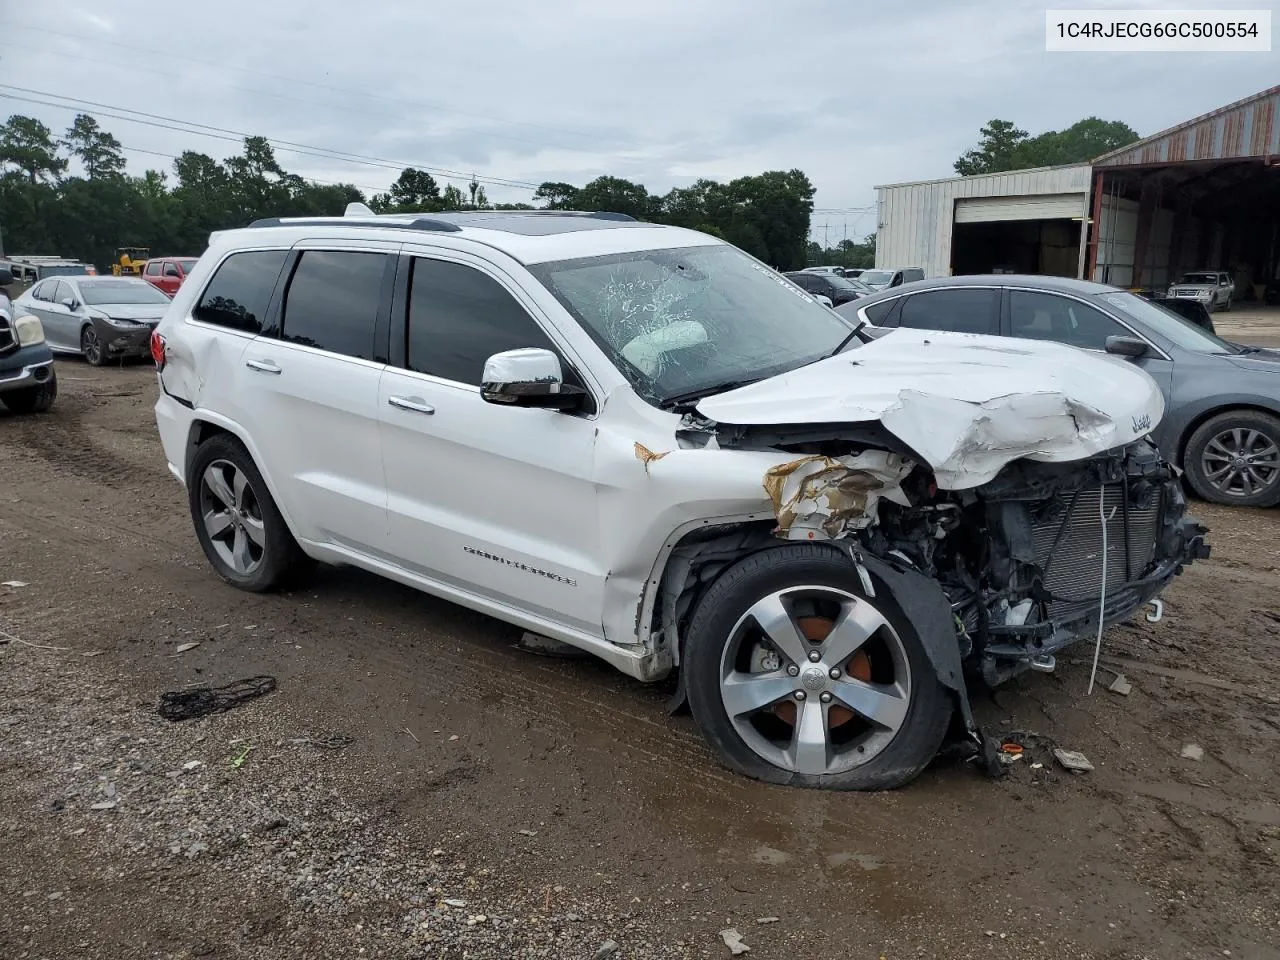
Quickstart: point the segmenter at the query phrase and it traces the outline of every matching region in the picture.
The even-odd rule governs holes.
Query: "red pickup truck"
[[[197,262],[197,257],[169,257],[148,260],[143,269],[141,277],[171,297],[175,294]]]

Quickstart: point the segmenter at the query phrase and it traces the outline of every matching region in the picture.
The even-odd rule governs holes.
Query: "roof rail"
[[[494,209],[492,210],[460,211],[462,215],[473,214],[485,214],[493,216],[556,216],[589,218],[614,221],[624,221],[633,222],[637,219],[631,215],[606,211],[578,211],[553,209],[507,210]]]
[[[445,221],[425,217],[421,217],[410,220],[401,220],[386,218],[380,221],[358,220],[351,218],[285,218],[275,217],[256,220],[248,224],[249,228],[328,226],[413,230],[435,232],[460,232],[462,228],[456,224]]]

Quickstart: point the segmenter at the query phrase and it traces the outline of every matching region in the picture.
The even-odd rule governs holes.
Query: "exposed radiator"
[[[1124,506],[1124,487],[1118,483],[1080,491],[1075,497],[1069,513],[1043,519],[1032,526],[1037,564],[1045,571],[1045,587],[1062,602],[1069,604],[1097,600],[1100,594],[1103,539],[1099,511],[1099,498],[1104,497],[1103,512],[1107,517],[1107,589],[1109,593],[1142,576],[1154,556],[1162,500],[1157,495],[1145,508],[1129,504],[1127,515]]]

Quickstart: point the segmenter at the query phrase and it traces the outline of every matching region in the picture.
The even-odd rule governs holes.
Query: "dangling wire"
[[[1099,608],[1099,620],[1095,644],[1095,648],[1087,695],[1092,695],[1098,666],[1105,619],[1105,609],[1108,567],[1108,524],[1115,515],[1116,509],[1113,505],[1110,517],[1105,514],[1105,485],[1099,491],[1099,512],[1102,534],[1101,594]]]

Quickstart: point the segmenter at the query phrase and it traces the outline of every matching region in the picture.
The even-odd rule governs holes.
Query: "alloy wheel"
[[[722,652],[720,676],[721,702],[736,732],[754,753],[776,767],[810,776],[842,773],[868,762],[887,747],[906,721],[911,695],[911,671],[904,643],[885,616],[868,600],[829,586],[801,586],[774,592],[754,603],[735,625]]]
[[[205,531],[219,559],[237,575],[250,576],[260,567],[266,556],[266,532],[258,497],[244,470],[228,460],[218,459],[209,464],[200,480],[200,512]]]
[[[86,327],[82,335],[82,351],[87,361],[92,365],[99,365],[102,360],[102,346],[101,341],[93,327]]]
[[[1260,430],[1244,427],[1236,427],[1217,434],[1206,444],[1201,456],[1201,467],[1206,481],[1223,496],[1230,498],[1242,498],[1251,497],[1270,489],[1280,482],[1280,447],[1274,439]]]

